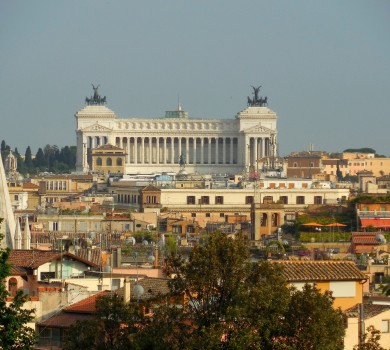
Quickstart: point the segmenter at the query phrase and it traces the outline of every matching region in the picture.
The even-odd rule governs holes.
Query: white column
[[[215,139],[216,143],[215,152],[215,164],[218,165],[219,163],[219,139],[217,136]]]
[[[174,139],[175,138],[171,137],[171,156],[169,164],[170,162],[170,164],[174,164]]]
[[[135,137],[134,144],[134,163],[137,164],[139,159],[138,141],[138,137]]]
[[[152,146],[152,141],[153,141],[152,137],[149,137],[149,164],[152,164],[153,157]]]
[[[158,137],[156,137],[156,164],[160,164],[160,138]]]
[[[193,164],[196,165],[197,163],[197,150],[196,143],[197,139],[195,136],[193,139]]]
[[[233,143],[234,138],[232,137],[230,137],[230,151],[229,149],[230,155],[230,164],[233,164],[233,149],[234,141]]]
[[[131,157],[130,156],[131,148],[130,144],[130,140],[131,140],[129,136],[127,139],[127,162],[129,165]]]
[[[167,162],[167,139],[165,136],[163,139],[163,164],[166,164]]]
[[[178,151],[179,149],[178,156],[180,157],[182,154],[182,138],[180,137],[178,137]]]
[[[199,163],[204,164],[204,138],[202,137],[200,138],[201,142],[201,162]]]
[[[208,164],[211,164],[211,138],[208,138]]]
[[[186,162],[188,165],[190,156],[189,142],[190,138],[188,137],[184,138],[186,139]]]
[[[142,143],[141,144],[141,164],[144,164],[145,162],[145,139],[143,136],[141,139]]]
[[[226,137],[223,137],[223,145],[222,158],[223,156],[222,164],[226,164]]]
[[[246,137],[245,142],[245,154],[246,164],[248,168],[250,165],[250,138],[248,137]]]

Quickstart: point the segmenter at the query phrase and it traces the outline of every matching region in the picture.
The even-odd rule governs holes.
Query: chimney
[[[130,302],[131,294],[131,281],[129,277],[125,277],[124,282],[124,301],[125,303],[129,303]]]

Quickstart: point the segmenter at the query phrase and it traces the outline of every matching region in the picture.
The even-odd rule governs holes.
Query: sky
[[[268,97],[268,106],[278,114],[279,153],[282,157],[294,151],[313,150],[340,152],[347,148],[369,147],[384,155],[390,156],[390,1],[386,0],[293,0],[187,0],[114,1],[90,0],[1,0],[0,8],[0,139],[23,154],[29,145],[33,153],[48,144],[60,147],[76,144],[76,121],[74,115],[85,106],[85,97],[93,95],[92,84],[99,85],[99,94],[107,97],[107,106],[115,112],[118,118],[158,118],[177,108],[178,98],[191,119],[232,118],[246,107],[247,97],[252,95],[252,86],[261,86],[260,95]]]

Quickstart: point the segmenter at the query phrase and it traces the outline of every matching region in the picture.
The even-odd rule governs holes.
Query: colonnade
[[[181,155],[186,164],[237,164],[238,154],[238,139],[233,137],[115,137],[115,146],[122,148],[126,151],[126,164],[175,164],[180,163]]]
[[[268,137],[249,137],[247,140],[247,145],[248,149],[247,154],[247,162],[250,166],[254,166],[256,164],[256,160],[266,157],[276,156],[273,142],[272,138]]]

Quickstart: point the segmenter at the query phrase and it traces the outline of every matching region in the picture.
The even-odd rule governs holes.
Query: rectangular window
[[[191,213],[191,217],[195,218],[196,217],[196,213]]]
[[[314,196],[314,204],[322,204],[322,196]]]
[[[71,232],[73,228],[73,226],[72,222],[66,222],[62,224],[64,225],[64,231],[69,232]]]
[[[201,204],[208,204],[210,203],[209,198],[209,196],[202,196],[201,199]]]
[[[195,203],[195,196],[187,196],[187,204],[190,205],[194,205]]]
[[[280,203],[284,204],[288,204],[288,197],[286,196],[280,196],[279,200],[280,202]]]
[[[333,292],[333,294],[332,292],[333,297],[356,297],[356,282],[352,281],[353,282],[347,281],[336,281],[331,281],[329,284],[329,290]]]
[[[83,221],[79,222],[79,231],[84,232],[88,231],[87,230],[87,222],[81,222]]]
[[[389,333],[390,331],[390,320],[382,320],[381,323],[381,332],[384,333]]]
[[[224,213],[220,213],[220,217],[223,218],[225,217]]]
[[[210,213],[206,213],[205,216],[209,218],[211,216]]]
[[[303,196],[297,196],[296,199],[296,204],[305,204],[305,197]]]
[[[215,204],[223,204],[224,202],[224,197],[222,196],[216,196],[215,199]]]
[[[245,200],[245,204],[252,204],[254,199],[254,197],[252,196],[246,196]]]

